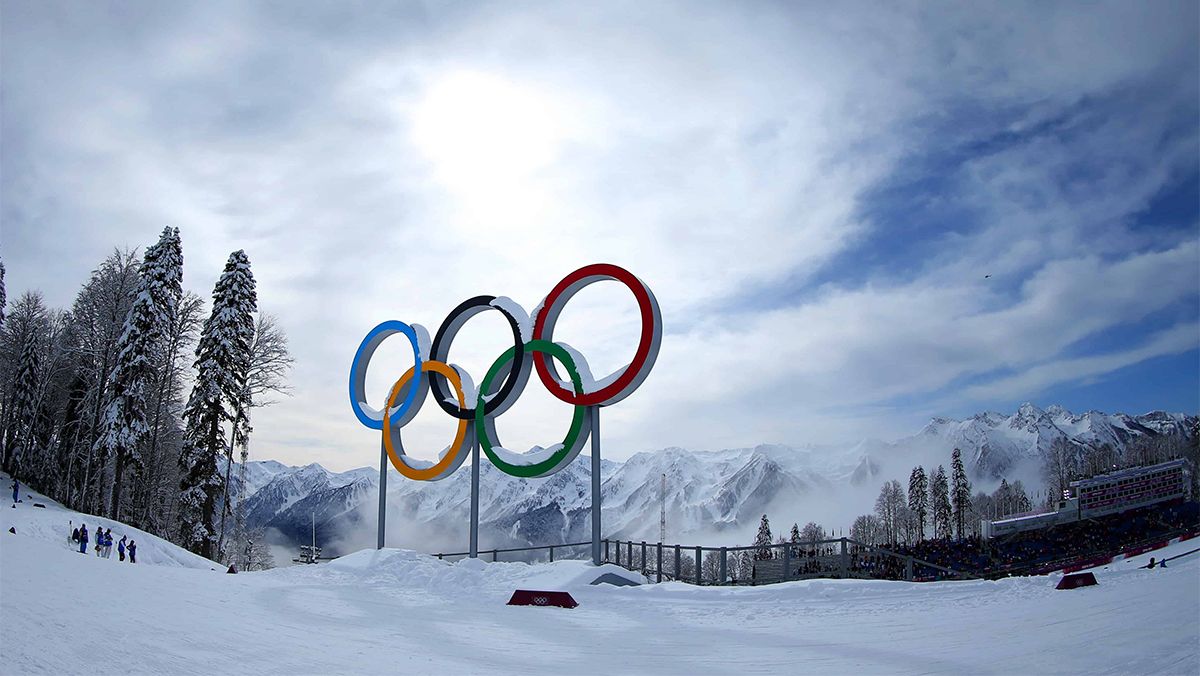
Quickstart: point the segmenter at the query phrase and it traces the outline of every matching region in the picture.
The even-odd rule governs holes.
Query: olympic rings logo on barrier
[[[625,269],[611,264],[592,264],[574,271],[553,287],[531,319],[522,307],[508,298],[483,295],[466,300],[453,309],[440,326],[432,342],[423,326],[390,320],[375,326],[362,341],[353,359],[349,379],[349,393],[352,410],[363,425],[382,432],[383,445],[393,466],[404,476],[416,480],[432,481],[446,478],[460,467],[476,440],[490,461],[506,474],[529,478],[549,476],[574,461],[592,432],[587,407],[612,405],[627,397],[641,385],[656,361],[661,341],[661,313],[656,299],[649,287]],[[566,303],[583,288],[602,280],[618,280],[635,295],[641,318],[640,339],[632,362],[599,383],[592,383],[584,358],[565,344],[553,342],[553,330]],[[562,441],[540,451],[523,454],[510,452],[500,444],[494,420],[508,410],[525,389],[532,368],[543,384],[558,399],[575,407],[571,425]],[[500,355],[486,373],[477,391],[470,377],[459,367],[446,362],[451,344],[461,327],[473,316],[492,309],[503,314],[512,331],[513,346]],[[436,462],[423,461],[406,455],[400,430],[418,414],[430,390],[437,405],[459,421],[454,440]],[[402,333],[411,345],[414,363],[391,388],[381,411],[366,404],[365,375],[372,355],[388,337]],[[563,381],[554,362],[561,364],[569,379]]]

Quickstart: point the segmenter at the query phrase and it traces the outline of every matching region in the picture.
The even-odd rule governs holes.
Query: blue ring
[[[359,421],[369,429],[383,430],[383,417],[387,411],[380,412],[379,420],[372,417],[361,407],[365,404],[365,382],[366,366],[374,352],[385,339],[397,333],[402,333],[408,338],[413,350],[415,372],[412,380],[417,383],[422,376],[422,362],[419,343],[415,330],[408,324],[395,320],[388,320],[376,326],[366,335],[355,354],[349,376],[349,396],[351,407]],[[391,424],[399,424],[400,419],[412,406],[420,388],[410,387],[404,400],[391,415]],[[360,385],[360,396],[356,396],[356,384]]]

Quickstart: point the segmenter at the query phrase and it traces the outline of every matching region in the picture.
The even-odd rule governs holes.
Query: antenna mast
[[[665,507],[666,503],[666,473],[661,474],[660,493],[660,543],[666,541],[666,511]]]

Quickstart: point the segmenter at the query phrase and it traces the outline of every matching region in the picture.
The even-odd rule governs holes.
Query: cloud
[[[341,469],[374,462],[377,440],[349,413],[344,384],[352,353],[370,326],[393,317],[435,328],[457,302],[480,293],[507,294],[531,310],[570,269],[599,259],[625,265],[655,288],[667,329],[659,364],[641,392],[604,413],[606,456],[673,444],[707,448],[911,432],[924,414],[961,395],[985,404],[1189,348],[1181,336],[1197,323],[1196,209],[1174,224],[1147,223],[1145,214],[1164,193],[1198,174],[1196,11],[1194,4],[937,8],[847,6],[834,14],[817,7],[653,3],[576,7],[503,2],[445,7],[309,6],[282,13],[265,4],[216,3],[130,12],[119,4],[8,3],[0,26],[4,107],[0,214],[9,293],[40,286],[52,304],[67,306],[86,274],[113,245],[146,245],[166,223],[183,230],[187,287],[207,297],[230,250],[247,248],[264,308],[279,316],[297,358],[292,398],[255,413],[254,455]],[[629,295],[610,283],[587,291],[568,308],[558,337],[583,350],[598,373],[628,362],[638,326]],[[500,426],[514,446],[551,443],[571,413],[534,384]],[[451,355],[478,377],[507,345],[502,320],[484,315],[465,328]],[[429,407],[404,434],[431,455],[445,444],[451,423]],[[1157,312],[1175,313],[1178,325],[1148,328],[1101,352],[1080,342],[1134,325]],[[380,396],[407,365],[389,345],[367,382]]]

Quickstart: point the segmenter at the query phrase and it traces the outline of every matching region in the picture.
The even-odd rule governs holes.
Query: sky
[[[842,3],[596,3],[39,2],[9,0],[0,5],[0,246],[9,299],[36,288],[51,306],[67,308],[92,269],[115,247],[146,247],[167,224],[181,229],[186,288],[208,298],[231,250],[246,249],[257,281],[260,308],[277,316],[296,358],[289,395],[254,411],[250,457],[346,469],[376,462],[379,434],[358,424],[345,385],[354,351],[371,327],[391,318],[436,329],[457,303],[482,293],[510,297],[531,312],[562,277],[586,263],[607,262],[625,267],[651,287],[661,308],[664,335],[655,369],[633,396],[601,411],[603,454],[614,459],[672,445],[698,450],[770,444],[828,444],[915,434],[929,418],[1057,403],[1075,411],[1200,411],[1200,41],[1196,3]],[[630,362],[640,333],[636,304],[624,286],[605,281],[583,290],[566,306],[554,337],[579,349],[599,377]],[[558,443],[573,414],[533,377],[516,405],[496,421],[506,448]],[[464,326],[449,355],[478,381],[513,338],[500,314],[488,311]],[[455,422],[430,403],[402,433],[411,454],[432,459],[452,439]],[[375,407],[412,361],[400,339],[383,345],[368,371],[368,396]]]

